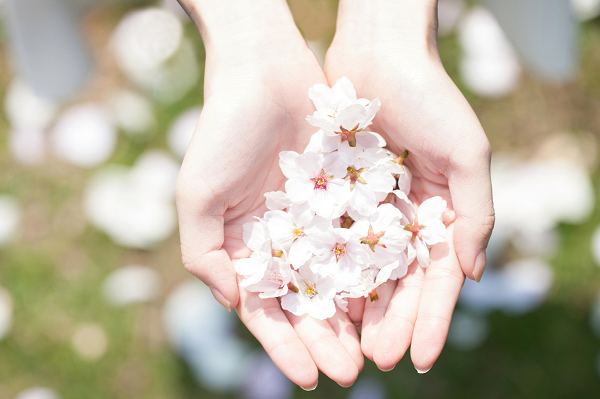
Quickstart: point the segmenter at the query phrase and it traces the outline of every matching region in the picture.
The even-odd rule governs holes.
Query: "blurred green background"
[[[179,284],[190,279],[180,263],[178,234],[174,232],[144,248],[121,245],[90,221],[83,201],[90,181],[105,163],[132,166],[148,149],[170,151],[176,161],[167,135],[176,119],[186,110],[202,104],[203,44],[194,26],[182,16],[183,37],[192,44],[199,74],[192,87],[169,101],[136,82],[119,67],[110,43],[119,22],[132,11],[156,6],[157,2],[141,1],[102,2],[88,6],[78,20],[95,65],[91,78],[76,96],[60,104],[60,110],[79,103],[102,103],[115,89],[128,88],[138,92],[151,103],[155,121],[141,133],[129,134],[120,126],[116,145],[106,162],[86,168],[71,164],[49,151],[43,159],[28,163],[17,160],[9,141],[11,122],[6,110],[0,113],[0,194],[16,199],[21,213],[17,230],[10,239],[0,243],[0,286],[5,308],[11,308],[10,326],[0,337],[0,398],[14,398],[30,387],[48,387],[60,398],[226,398],[249,397],[244,385],[222,392],[210,389],[197,380],[192,366],[180,357],[165,333],[163,310],[166,298]],[[537,305],[516,314],[492,307],[480,313],[461,302],[459,312],[467,318],[466,329],[477,329],[474,345],[461,345],[460,337],[450,341],[430,373],[418,376],[407,355],[392,372],[382,373],[369,360],[356,385],[362,390],[343,389],[323,375],[315,392],[305,392],[294,386],[289,397],[302,398],[566,398],[596,398],[600,393],[600,335],[594,335],[595,304],[600,288],[600,270],[593,259],[592,236],[600,221],[600,171],[595,157],[600,136],[600,18],[594,17],[581,22],[578,32],[579,49],[578,72],[569,82],[546,83],[524,69],[519,75],[518,84],[501,96],[481,96],[460,77],[460,62],[464,51],[455,28],[439,38],[439,50],[446,69],[474,108],[491,142],[494,153],[508,153],[524,161],[547,158],[549,152],[579,161],[593,185],[593,205],[589,216],[574,223],[559,222],[552,231],[560,239],[539,257],[551,268],[552,281]],[[141,302],[115,307],[103,291],[110,273],[126,265],[143,265],[157,272],[159,286]],[[317,53],[326,47],[334,32],[337,2],[323,0],[289,0],[299,28]],[[0,98],[5,98],[15,73],[6,33],[0,39]],[[531,256],[508,242],[492,266],[501,271],[503,263]],[[259,345],[239,322],[234,334],[251,348]],[[463,3],[462,19],[473,5]],[[556,193],[566,188],[557,183]]]

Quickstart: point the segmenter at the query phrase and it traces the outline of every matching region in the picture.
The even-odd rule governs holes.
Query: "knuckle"
[[[202,256],[193,256],[191,250],[185,245],[181,243],[181,260],[184,267],[186,271],[195,276],[200,278],[199,274],[201,261]]]
[[[401,314],[386,314],[385,318],[390,322],[395,323],[402,326],[403,325],[407,325],[410,329],[410,330],[414,329],[415,321],[411,318]]]
[[[321,335],[318,337],[313,341],[312,341],[308,347],[309,351],[312,352],[316,350],[314,349],[323,346],[326,348],[330,348],[334,345],[335,337],[334,335]]]
[[[460,268],[451,268],[441,267],[433,268],[429,267],[427,271],[427,280],[434,281],[442,281],[443,285],[439,288],[445,290],[445,288],[441,288],[446,286],[446,282],[451,281],[464,281],[465,276]]]
[[[282,311],[278,304],[277,306],[268,306],[260,308],[253,312],[247,313],[246,317],[243,319],[244,324],[251,324],[255,320],[260,321],[261,318],[271,318]]]

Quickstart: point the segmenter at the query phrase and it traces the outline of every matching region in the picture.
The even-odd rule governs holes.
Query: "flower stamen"
[[[326,190],[328,182],[333,179],[333,175],[327,175],[323,169],[322,169],[320,173],[310,180],[314,182],[314,189],[317,190],[317,189],[322,190]]]
[[[302,229],[296,227],[291,229],[293,238],[293,241],[295,241],[300,238],[306,236]]]
[[[307,279],[306,279],[302,281],[302,286],[301,290],[304,294],[310,298],[311,298],[318,294],[317,290],[316,292],[315,284],[310,283]]]
[[[336,258],[336,261],[340,262],[340,259],[343,259],[346,253],[345,244],[336,243],[332,250]]]

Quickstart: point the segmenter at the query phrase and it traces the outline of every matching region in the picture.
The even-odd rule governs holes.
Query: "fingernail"
[[[318,380],[313,387],[309,388],[305,388],[301,386],[302,389],[306,391],[312,391],[316,389],[318,384]]]
[[[486,264],[486,254],[485,250],[481,251],[480,251],[476,258],[475,265],[473,272],[473,276],[475,281],[479,283],[482,277]]]
[[[419,369],[415,367],[415,368],[419,375],[420,374],[424,374],[428,372],[430,370],[431,370],[432,367],[429,368],[429,369],[422,371],[424,370],[419,370]]]
[[[217,288],[210,286],[212,287],[209,287],[213,295],[218,302],[230,312],[231,312],[231,307],[230,303]]]
[[[388,372],[392,371],[395,367],[395,365],[392,366],[392,367],[388,369],[384,369],[378,366],[379,369],[384,372]]]
[[[338,382],[337,382],[340,387],[344,388],[348,388],[352,386],[354,384],[351,384],[347,386],[345,386],[341,384]]]

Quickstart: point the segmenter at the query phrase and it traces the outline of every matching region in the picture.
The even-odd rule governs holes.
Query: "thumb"
[[[461,157],[459,163],[450,166],[448,176],[448,180],[453,207],[456,214],[453,237],[455,250],[462,269],[466,276],[478,282],[480,281],[486,265],[486,256],[485,252],[495,221],[490,173],[490,161],[491,153],[488,142],[483,150],[478,151],[474,156]]]
[[[182,261],[186,270],[204,282],[210,289],[217,301],[229,311],[237,306],[239,294],[236,274],[230,257],[222,247],[224,240],[224,217],[219,214],[211,214],[211,204],[186,201],[179,196],[177,203],[179,220]]]

